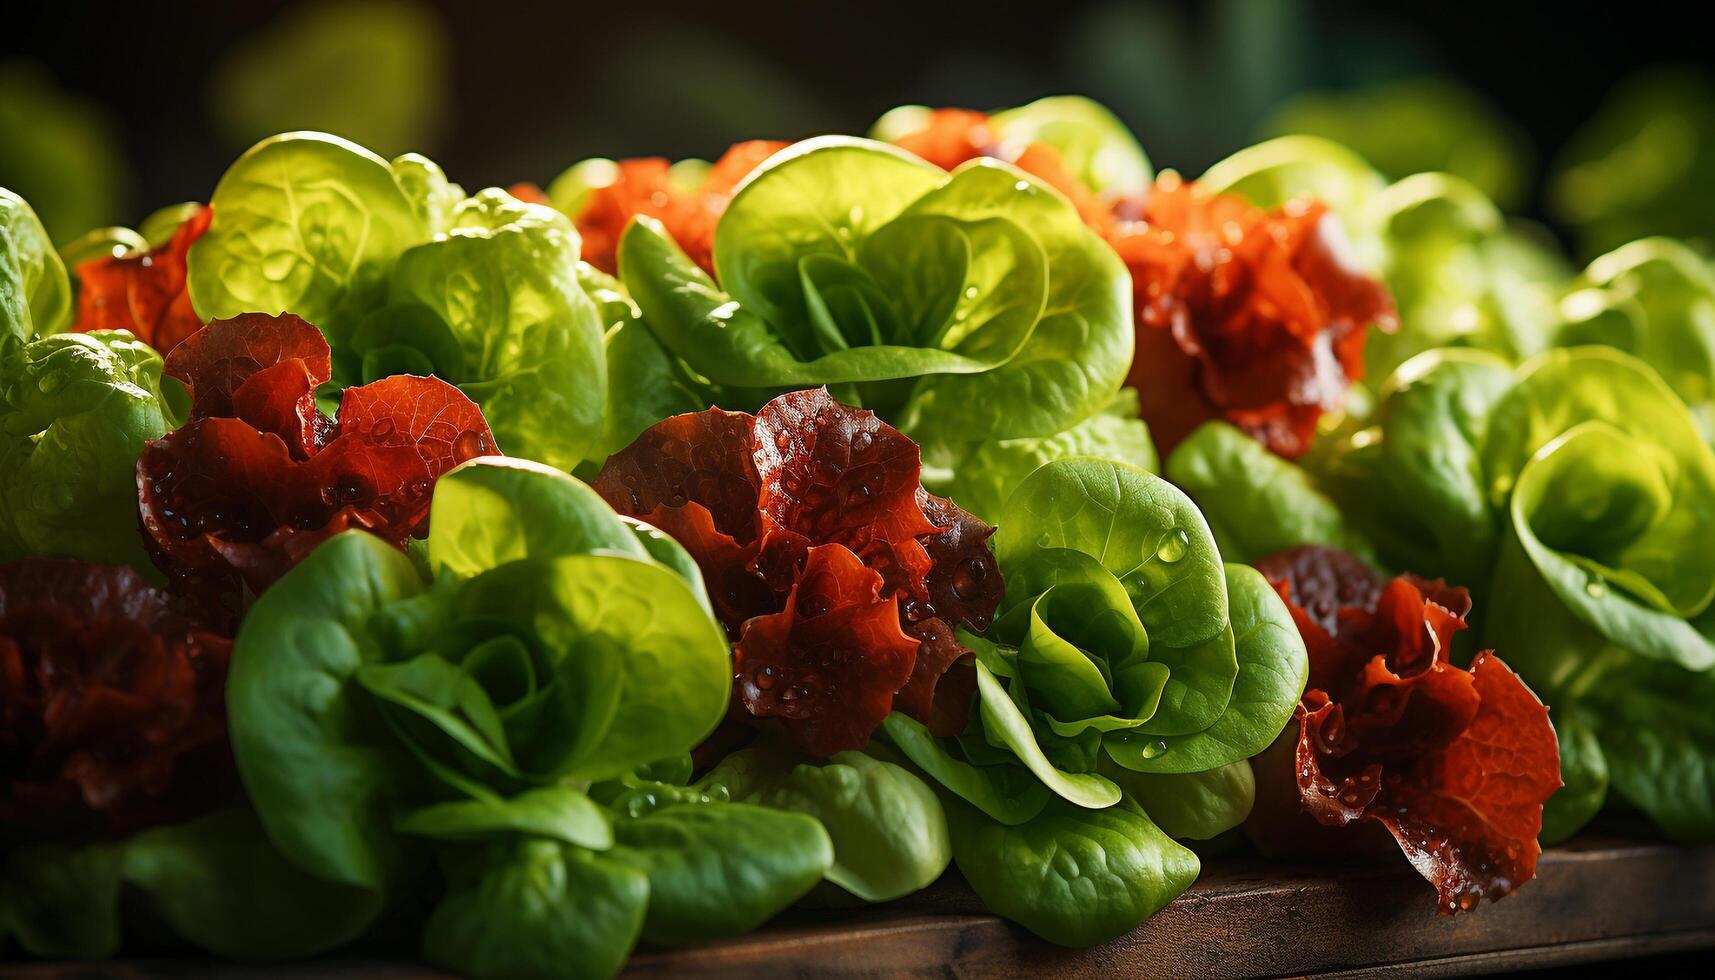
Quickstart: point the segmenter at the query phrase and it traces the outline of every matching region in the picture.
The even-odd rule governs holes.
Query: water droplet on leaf
[[[1164,534],[1158,542],[1155,555],[1163,563],[1174,563],[1182,559],[1188,551],[1189,541],[1188,533],[1183,528],[1172,528]]]

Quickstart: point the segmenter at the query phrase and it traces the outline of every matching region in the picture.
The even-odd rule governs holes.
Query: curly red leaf
[[[737,699],[754,718],[780,718],[793,739],[806,751],[819,757],[862,746],[894,706],[896,693],[911,676],[919,642],[902,632],[896,597],[882,595],[883,576],[866,567],[858,556],[839,544],[809,548],[801,579],[780,612],[749,619],[733,651]]]
[[[243,587],[258,594],[326,538],[351,528],[367,529],[401,547],[426,519],[435,479],[461,462],[498,451],[478,407],[455,387],[433,377],[396,376],[344,391],[337,421],[319,415],[313,397],[315,385],[329,377],[328,349],[318,330],[295,316],[247,315],[213,324],[185,341],[168,360],[169,371],[186,382],[194,398],[190,423],[145,446],[138,463],[139,502],[145,538],[157,563],[178,583],[218,607]]]
[[[1265,212],[1232,195],[1207,195],[1170,173],[1162,175],[1146,199],[1122,203],[1109,239],[1133,273],[1137,315],[1137,352],[1128,382],[1139,390],[1143,415],[1163,452],[1169,451],[1203,421],[1223,417],[1283,456],[1296,457],[1309,449],[1321,414],[1342,408],[1351,382],[1362,377],[1364,343],[1368,328],[1392,329],[1397,319],[1385,286],[1353,268],[1343,257],[1340,228],[1322,203],[1304,199]]]
[[[1297,604],[1299,597],[1366,596],[1371,588],[1360,563],[1333,549],[1305,549],[1259,563],[1280,583],[1309,649],[1312,678],[1296,714],[1298,725],[1292,761],[1301,809],[1325,827],[1385,826],[1416,869],[1438,889],[1438,910],[1449,914],[1509,894],[1534,874],[1543,803],[1560,786],[1558,744],[1545,707],[1490,650],[1478,654],[1469,670],[1460,670],[1448,660],[1453,635],[1464,628],[1471,601],[1466,590],[1408,576],[1389,581],[1368,602],[1338,607],[1331,631]],[[1293,815],[1273,812],[1253,815],[1252,839],[1269,841],[1276,853],[1318,838],[1292,827]],[[1283,773],[1261,772],[1258,781],[1278,782]]]
[[[968,652],[955,638],[956,625],[987,626],[1000,599],[1004,581],[986,543],[993,529],[921,488],[917,445],[867,411],[842,406],[823,389],[782,394],[752,416],[713,410],[665,419],[609,459],[593,485],[616,510],[651,522],[679,540],[701,567],[717,614],[741,648],[734,709],[743,717],[779,718],[802,747],[819,755],[862,746],[888,709],[903,710],[947,734],[963,730],[974,685]],[[808,687],[773,684],[784,676],[816,678]],[[843,651],[833,675],[822,659],[826,650]],[[883,604],[892,627],[878,629]],[[874,588],[852,586],[873,576]]]
[[[119,834],[210,809],[236,794],[237,786],[225,735],[224,686],[231,641],[176,609],[166,594],[149,586],[133,569],[60,559],[24,559],[0,564],[0,838],[12,840],[100,833]]]
[[[191,246],[210,227],[213,209],[201,205],[185,220],[165,244],[140,254],[101,257],[81,263],[76,270],[80,283],[77,317],[72,329],[81,332],[104,329],[126,329],[164,355],[203,326],[192,306],[187,287],[186,259]]]

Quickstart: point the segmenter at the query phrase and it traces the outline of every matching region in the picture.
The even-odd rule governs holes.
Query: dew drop
[[[988,575],[988,568],[977,558],[968,558],[963,561],[954,572],[951,585],[954,593],[961,599],[972,599],[980,595]]]
[[[967,287],[964,291],[964,295],[966,299],[976,299],[979,294],[979,289],[974,285]]]
[[[1600,599],[1606,596],[1608,592],[1608,587],[1605,581],[1600,578],[1594,577],[1589,580],[1585,586],[1585,591],[1588,596],[1594,599]]]
[[[392,419],[384,418],[375,423],[371,430],[371,435],[378,439],[385,438],[393,433],[397,427]]]
[[[774,686],[775,678],[773,667],[765,665],[754,672],[752,680],[756,687],[764,691],[770,690]]]
[[[482,436],[473,431],[467,431],[462,433],[455,439],[453,447],[455,455],[462,461],[477,457],[483,454],[484,449]]]
[[[337,485],[337,499],[343,503],[355,503],[364,497],[367,489],[362,477],[348,473],[340,476]]]
[[[1183,558],[1188,551],[1189,539],[1188,533],[1183,528],[1173,528],[1163,534],[1158,542],[1155,554],[1156,558],[1165,563],[1175,563]]]
[[[867,451],[873,443],[873,437],[869,431],[859,431],[851,438],[851,449],[853,453],[861,453]]]

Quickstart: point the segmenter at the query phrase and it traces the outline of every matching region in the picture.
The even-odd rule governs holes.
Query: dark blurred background
[[[1031,6],[823,2],[534,4],[496,0],[270,0],[228,4],[15,4],[0,40],[0,182],[33,200],[58,241],[100,224],[134,223],[159,204],[207,197],[223,168],[256,137],[291,128],[329,129],[386,154],[422,149],[468,187],[550,178],[584,156],[714,156],[736,139],[864,131],[883,110],[907,102],[992,108],[1071,91],[1104,101],[1132,127],[1155,162],[1193,175],[1232,150],[1276,132],[1310,129],[1350,141],[1386,171],[1450,168],[1476,181],[1509,210],[1580,229],[1626,202],[1590,202],[1580,188],[1614,185],[1591,177],[1592,168],[1639,170],[1646,181],[1688,183],[1715,163],[1715,100],[1708,73],[1715,59],[1707,34],[1659,9],[1558,6],[1549,11],[1501,3],[1378,4],[1340,0],[1056,0]],[[1582,236],[1591,249],[1634,228]]]

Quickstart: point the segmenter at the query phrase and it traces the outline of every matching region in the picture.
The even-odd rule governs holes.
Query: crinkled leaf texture
[[[77,317],[71,328],[77,331],[127,330],[163,355],[204,325],[193,307],[187,285],[186,259],[192,245],[207,231],[214,212],[203,205],[190,213],[165,244],[137,253],[111,254],[84,261],[75,269],[80,282]]]
[[[1371,326],[1391,331],[1397,320],[1385,287],[1353,266],[1340,223],[1322,202],[1298,199],[1270,212],[1253,207],[1238,197],[1213,193],[1167,173],[1136,206],[1122,205],[1109,239],[1132,273],[1137,305],[1137,352],[1126,381],[1143,395],[1142,413],[1161,447],[1169,452],[1202,422],[1217,417],[1231,422],[1283,457],[1297,457],[1309,449],[1322,414],[1343,408],[1350,383],[1363,377],[1365,337]]]
[[[313,393],[330,374],[329,347],[318,329],[294,315],[249,314],[214,322],[179,345],[167,359],[166,374],[185,383],[192,396],[189,422],[145,447],[136,466],[145,539],[158,565],[181,587],[199,593],[215,607],[244,591],[258,594],[322,542],[346,529],[364,529],[402,548],[427,517],[434,480],[463,461],[496,452],[493,437],[478,407],[451,385],[432,377],[398,376],[344,391],[337,420],[320,415]]]
[[[689,258],[660,223],[640,217],[621,236],[620,275],[661,344],[715,384],[776,390],[852,383],[865,403],[919,440],[956,441],[1050,437],[1099,412],[1115,395],[1132,346],[1130,299],[1121,265],[1065,199],[1022,171],[992,159],[975,160],[950,174],[884,143],[831,137],[804,141],[773,155],[737,189],[714,231],[714,279]]]
[[[1465,590],[1411,577],[1365,583],[1348,555],[1326,548],[1286,554],[1259,563],[1287,596],[1311,654],[1311,679],[1299,711],[1294,770],[1301,810],[1325,826],[1348,827],[1368,820],[1387,828],[1415,868],[1438,889],[1438,911],[1449,915],[1507,895],[1535,875],[1544,802],[1561,786],[1558,743],[1545,706],[1491,650],[1479,653],[1466,671],[1449,660],[1452,634],[1464,628],[1471,601]],[[1335,608],[1332,629],[1325,626],[1327,608],[1349,596],[1356,602]],[[1253,836],[1287,840],[1277,827],[1259,827]],[[1259,813],[1256,819],[1303,819],[1296,814]],[[1260,777],[1276,781],[1286,775],[1271,769]]]
[[[59,556],[152,569],[136,523],[136,461],[146,442],[163,436],[183,415],[170,391],[176,384],[162,382],[162,358],[126,333],[101,331],[91,334],[61,334],[24,343],[0,339],[0,481],[0,559],[24,555]]]
[[[223,802],[233,791],[223,697],[231,640],[199,619],[182,613],[165,593],[148,585],[134,569],[62,559],[22,559],[0,564],[0,721],[7,749],[0,809],[0,830],[9,841],[82,833],[116,835],[189,816]]]
[[[776,718],[804,750],[819,757],[861,747],[895,707],[949,735],[963,729],[972,687],[967,651],[952,634],[955,627],[987,625],[1003,589],[1000,573],[986,542],[992,530],[951,503],[921,489],[918,447],[872,413],[843,406],[822,388],[779,396],[753,416],[716,410],[672,417],[648,429],[633,445],[609,458],[594,486],[619,512],[639,517],[675,535],[697,561],[720,619],[734,639],[735,718]]]

